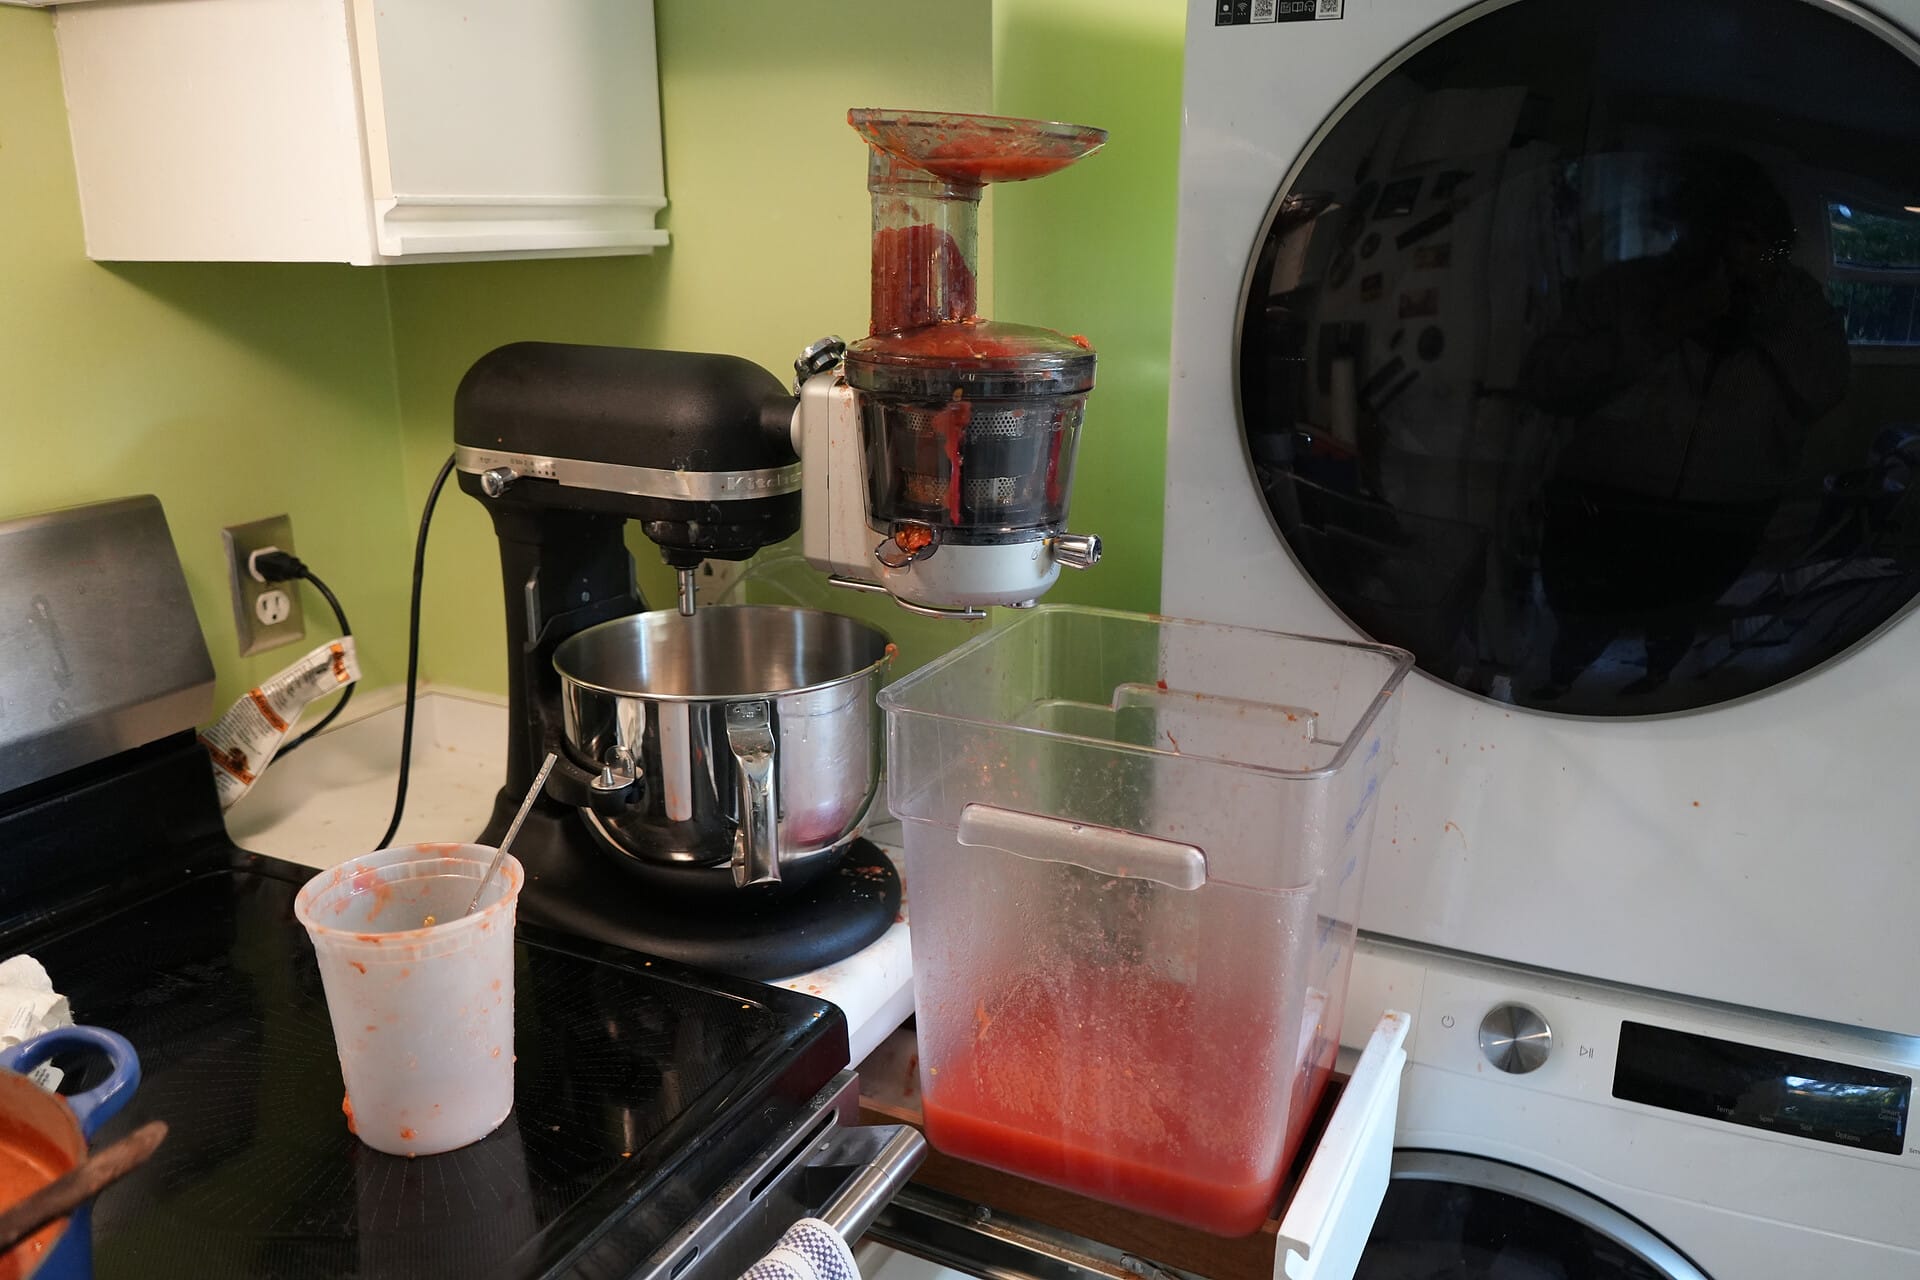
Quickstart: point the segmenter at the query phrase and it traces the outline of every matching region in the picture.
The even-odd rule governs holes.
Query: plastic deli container
[[[509,855],[488,883],[473,914],[464,915],[496,850],[469,843],[389,847],[316,874],[296,895],[295,914],[313,941],[343,1075],[345,1123],[368,1147],[403,1156],[437,1154],[476,1142],[500,1125],[512,1108],[514,1089],[514,941],[517,898],[525,878],[518,860]]]
[[[1392,749],[1399,687],[1413,659],[1389,647],[1073,607],[1042,607],[973,640],[879,694],[889,724],[889,806],[904,826],[922,1091],[928,1139],[945,1153],[1224,1235],[1248,1234],[1263,1223],[1333,1064],[1369,842]]]

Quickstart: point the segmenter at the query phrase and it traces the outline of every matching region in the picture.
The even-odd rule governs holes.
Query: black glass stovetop
[[[96,1137],[96,1147],[153,1118],[172,1126],[154,1159],[100,1199],[94,1217],[95,1273],[104,1280],[141,1277],[617,1276],[639,1264],[847,1062],[845,1019],[832,1005],[782,990],[700,972],[522,924],[516,964],[516,1106],[500,1130],[462,1151],[412,1160],[375,1153],[346,1132],[336,1054],[313,950],[291,911],[294,892],[311,872],[275,860],[234,853],[230,865],[205,866],[125,905],[94,905],[0,939],[0,953],[27,949],[44,963],[79,1021],[120,1031],[138,1048],[145,1077],[132,1102]],[[67,1091],[90,1084],[90,1068]]]

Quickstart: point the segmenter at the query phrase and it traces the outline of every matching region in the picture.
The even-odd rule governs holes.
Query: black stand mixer
[[[553,776],[513,848],[529,873],[521,908],[531,918],[628,947],[749,976],[779,976],[828,963],[868,944],[892,923],[901,898],[897,874],[877,847],[853,840],[832,873],[785,892],[682,892],[715,879],[668,881],[608,853],[607,824],[663,783],[625,753],[597,773],[569,754],[555,653],[571,637],[648,609],[635,586],[623,526],[633,519],[680,575],[680,614],[693,614],[692,572],[702,559],[741,560],[803,528],[807,559],[841,585],[886,593],[916,612],[979,618],[985,604],[1029,605],[1067,568],[1096,563],[1100,542],[1063,529],[1072,459],[1095,358],[1086,340],[974,316],[975,214],[984,185],[1054,173],[1101,145],[1100,130],[987,117],[856,111],[851,120],[872,145],[875,332],[851,348],[829,338],[803,353],[793,394],[756,364],[722,355],[527,342],[500,348],[475,363],[455,395],[457,483],[487,507],[500,543],[508,630],[510,734],[507,775],[481,843],[497,843],[548,751],[559,757]],[[654,727],[626,726],[624,739],[657,759]],[[710,777],[728,765],[725,738],[696,758]],[[804,491],[799,449],[809,454]]]
[[[863,841],[848,849],[837,873],[793,894],[722,898],[665,894],[621,871],[622,862],[598,848],[582,812],[609,812],[634,802],[650,781],[642,775],[610,781],[569,759],[562,726],[561,683],[552,659],[560,643],[595,625],[645,611],[622,531],[634,520],[683,576],[703,559],[742,559],[799,528],[800,466],[789,438],[795,400],[770,374],[743,359],[720,355],[523,342],[494,351],[472,366],[455,396],[457,483],[485,504],[499,540],[506,602],[510,726],[506,779],[481,842],[496,845],[547,752],[558,755],[555,772],[513,847],[529,873],[521,908],[532,919],[639,950],[752,976],[775,976],[812,967],[857,950],[884,932],[899,909],[899,879],[882,853]]]

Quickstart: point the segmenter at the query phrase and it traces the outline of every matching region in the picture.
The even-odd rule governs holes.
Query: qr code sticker
[[[1253,0],[1251,11],[1251,21],[1255,23],[1269,23],[1275,21],[1276,13],[1276,0]]]
[[[1318,0],[1317,19],[1341,18],[1342,14],[1343,0]]]

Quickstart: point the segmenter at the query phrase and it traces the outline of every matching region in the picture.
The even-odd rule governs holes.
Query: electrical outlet
[[[304,623],[297,583],[261,583],[249,572],[248,559],[253,552],[270,547],[293,553],[290,517],[281,515],[225,528],[222,533],[227,556],[236,630],[241,656],[249,656],[305,638]]]

